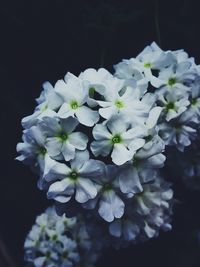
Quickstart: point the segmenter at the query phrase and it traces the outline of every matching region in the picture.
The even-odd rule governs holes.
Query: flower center
[[[166,106],[167,111],[168,110],[173,109],[175,108],[175,104],[173,102],[169,102]]]
[[[144,138],[146,142],[148,142],[152,140],[153,139],[152,135],[149,135]]]
[[[47,257],[45,258],[50,258],[51,256],[51,252],[49,251],[47,251],[45,255]]]
[[[74,181],[77,180],[78,176],[78,173],[76,171],[72,171],[70,174],[70,179]]]
[[[168,81],[168,85],[170,86],[174,86],[172,85],[176,84],[177,81],[175,77],[170,78]]]
[[[118,100],[116,100],[115,105],[116,107],[120,109],[124,107],[124,103],[122,101]]]
[[[58,238],[59,237],[55,234],[50,238],[54,241],[56,241]]]
[[[71,108],[75,110],[76,109],[80,106],[78,105],[77,101],[72,101],[70,104]]]
[[[151,68],[151,63],[145,63],[144,66],[146,68]]]
[[[89,89],[89,97],[92,98],[94,97],[95,89],[96,88],[92,87],[90,88]]]
[[[64,251],[62,255],[63,260],[64,259],[67,259],[68,255],[68,251]]]
[[[65,133],[61,133],[59,136],[59,137],[62,141],[66,141],[68,139],[68,135]]]
[[[112,137],[112,143],[115,144],[119,143],[123,140],[122,139],[120,135],[116,135]]]
[[[106,184],[104,184],[102,190],[104,192],[112,190],[112,185],[108,183]]]
[[[47,151],[45,147],[39,147],[38,149],[38,153],[42,155],[45,155]]]
[[[191,101],[191,105],[195,106],[197,103],[197,98],[193,98]]]

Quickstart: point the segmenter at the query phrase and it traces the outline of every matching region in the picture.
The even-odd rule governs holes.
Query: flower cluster
[[[124,60],[115,66],[116,71],[115,76],[124,79],[129,83],[131,81],[138,84],[144,81],[144,78],[149,84],[148,91],[153,92],[157,97],[156,105],[163,108],[159,121],[159,133],[166,145],[175,146],[181,151],[184,151],[185,147],[189,146],[194,139],[196,138],[198,125],[200,121],[200,68],[195,63],[193,58],[189,58],[187,53],[183,50],[171,51],[162,51],[154,42],[151,45],[146,47],[136,58],[132,58],[128,60]]]
[[[171,230],[171,220],[173,201],[173,192],[170,183],[166,182],[158,173],[156,178],[153,182],[149,183],[143,184],[143,191],[135,195],[135,197],[130,199],[130,204],[128,205],[122,218],[116,220],[110,224],[109,229],[110,234],[118,238],[118,243],[115,242],[115,244],[120,245],[125,243],[129,244],[131,240],[131,242],[136,243],[147,240],[147,239],[158,236],[160,229],[165,230],[163,231]]]
[[[37,101],[38,105],[34,113],[21,121],[24,128],[23,137],[23,143],[17,144],[17,150],[21,155],[17,158],[38,170],[40,177],[38,184],[41,189],[47,190],[47,197],[61,203],[70,203],[74,201],[79,204],[80,208],[91,209],[107,222],[111,222],[115,219],[123,216],[126,205],[135,194],[144,190],[141,181],[149,182],[154,179],[158,168],[162,167],[165,159],[162,153],[164,149],[164,142],[158,135],[157,121],[163,108],[156,106],[156,95],[147,93],[143,83],[143,90],[135,83],[127,82],[114,76],[104,69],[88,69],[77,77],[68,72],[64,80],[60,80],[56,83],[54,88],[48,83],[44,83],[44,89]]]
[[[64,216],[61,217],[56,214],[55,209],[52,207],[47,209],[44,213],[37,217],[35,224],[32,228],[25,241],[24,247],[25,249],[25,261],[32,263],[36,267],[81,267],[83,266],[88,267],[92,267],[96,261],[98,257],[99,253],[99,249],[95,244],[94,240],[91,239],[87,231],[86,227],[84,223],[80,217],[74,218],[67,218]]]
[[[115,71],[114,75],[103,68],[97,69],[88,69],[76,76],[68,72],[63,80],[58,80],[54,86],[47,82],[43,84],[43,90],[40,97],[36,99],[37,105],[33,114],[22,119],[23,133],[22,142],[17,145],[18,159],[28,165],[39,174],[38,186],[47,193],[47,197],[54,200],[58,216],[53,212],[57,222],[69,220],[73,225],[73,229],[82,229],[83,221],[87,228],[90,237],[84,235],[96,250],[113,244],[117,247],[140,242],[158,236],[160,230],[170,230],[173,204],[173,193],[170,183],[164,180],[161,169],[171,165],[175,166],[174,173],[182,177],[187,184],[192,185],[197,189],[200,178],[199,134],[200,112],[200,69],[184,50],[171,51],[163,51],[154,43],[148,46],[135,58],[125,60],[114,66]],[[44,227],[56,230],[56,243],[51,236],[51,231],[47,231],[37,225],[34,235],[30,234],[25,246],[32,253],[26,253],[29,260],[34,259],[36,266],[45,266],[46,262],[52,267],[51,262],[64,258],[61,254],[60,247],[68,246],[67,259],[63,266],[79,266],[80,256],[85,263],[85,252],[80,254],[79,245],[73,230],[69,236],[66,230],[60,230],[49,218]],[[67,219],[75,216],[78,223],[76,227],[72,223],[75,219]],[[32,245],[35,241],[37,236],[39,240],[34,250]],[[51,216],[48,211],[39,221]],[[86,256],[91,261],[91,267],[96,257],[95,249],[93,260]],[[98,244],[92,239],[99,239]]]

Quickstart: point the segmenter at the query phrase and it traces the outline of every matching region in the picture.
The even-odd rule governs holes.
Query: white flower
[[[182,115],[181,116],[173,121],[173,119],[170,123],[166,123],[164,122],[160,124],[159,125],[159,133],[161,137],[165,142],[166,145],[175,146],[181,151],[184,151],[185,147],[189,146],[191,143],[191,141],[195,139],[197,134],[196,133],[196,129],[192,128],[185,119]]]
[[[145,145],[136,153],[134,157],[131,161],[124,165],[117,175],[117,179],[119,179],[119,184],[121,192],[128,195],[130,197],[134,197],[135,194],[141,192],[143,189],[141,183],[148,182],[151,180],[154,180],[157,174],[157,169],[163,167],[165,159],[165,157],[162,153],[164,149],[164,143],[161,138],[156,135],[149,140],[147,140]]]
[[[89,159],[89,155],[87,151],[82,152],[78,151],[74,159],[70,161],[70,167],[62,163],[56,162],[54,166],[49,171],[45,176],[45,180],[50,181],[54,181],[49,188],[48,193],[48,197],[54,199],[59,202],[64,203],[69,201],[74,194],[77,202],[84,203],[91,199],[95,198],[97,194],[97,189],[94,182],[97,177],[101,175],[104,171],[104,164],[100,161]]]
[[[106,124],[98,124],[94,127],[93,132],[93,136],[97,140],[91,143],[91,149],[94,155],[97,156],[99,155],[106,156],[111,152],[111,157],[113,162],[118,165],[121,165],[130,160],[138,149],[143,146],[145,142],[143,138],[144,134],[144,129],[138,126],[131,128],[129,123],[125,121],[124,117],[115,116],[110,119]]]
[[[163,112],[164,110],[163,114],[167,121],[169,121],[177,117],[186,110],[190,103],[187,95],[185,96],[176,95],[176,94],[171,92],[169,93],[160,95],[158,99],[158,104],[164,107]]]
[[[27,129],[27,128],[31,128],[30,127],[37,124],[37,122],[45,116],[49,116],[53,117],[56,116],[56,112],[55,111],[62,105],[63,101],[55,91],[53,87],[49,82],[45,82],[43,85],[44,90],[42,92],[39,98],[36,99],[38,105],[36,108],[34,113],[33,114],[22,119],[22,126]]]
[[[22,161],[26,164],[31,165],[32,165],[36,168],[40,167],[40,169],[42,172],[45,166],[45,162],[48,161],[48,155],[45,146],[45,141],[46,139],[40,128],[37,126],[33,126],[29,129],[27,129],[23,131],[23,137],[22,135],[23,142],[17,144],[17,152],[21,154],[21,155],[16,158],[17,160]]]
[[[119,82],[116,82],[116,85],[112,87],[110,86],[109,90],[106,91],[104,95],[104,100],[97,100],[97,103],[102,107],[100,108],[99,109],[99,113],[102,117],[106,119],[110,119],[113,116],[119,114],[126,116],[127,117],[131,117],[133,121],[134,120],[139,123],[141,123],[141,120],[147,116],[149,108],[150,107],[140,99],[140,94],[138,94],[139,89],[128,86],[123,89],[122,85],[120,79]]]
[[[80,132],[73,132],[76,128],[79,123],[78,123],[77,119],[73,118],[74,117],[69,117],[65,119],[61,119],[48,117],[44,117],[42,121],[40,123],[41,131],[45,134],[47,138],[45,142],[45,146],[49,155],[53,158],[60,159],[62,160],[64,158],[67,162],[75,157],[75,151],[78,150],[85,150],[87,146],[88,138],[86,135]]]
[[[132,198],[129,201],[126,206],[123,217],[120,219],[116,220],[109,225],[109,230],[110,234],[121,240],[122,245],[123,244],[122,240],[127,241],[131,241],[138,242],[157,236],[160,230],[171,230],[171,224],[170,224],[172,212],[173,198],[173,192],[170,187],[171,185],[163,180],[157,173],[157,175],[154,180],[148,183],[142,183],[143,191],[137,194]]]
[[[100,178],[98,182],[99,186],[98,194],[95,199],[89,201],[82,206],[88,209],[94,209],[97,205],[99,214],[105,221],[109,222],[113,222],[114,218],[121,218],[124,212],[124,209],[125,205],[121,198],[119,190],[119,186],[116,179],[118,171],[118,167],[117,167],[113,165],[107,165],[107,166],[104,173]]]
[[[187,61],[186,62],[182,62],[174,65],[170,65],[170,66],[161,70],[158,76],[158,81],[159,79],[162,83],[155,87],[160,87],[159,91],[158,89],[158,94],[161,94],[166,91],[171,91],[175,93],[175,94],[184,95],[188,93],[190,89],[187,85],[189,83],[195,78],[195,73],[193,69],[191,71],[191,63]]]
[[[170,64],[172,59],[171,58],[168,53],[166,53],[162,50],[160,48],[154,41],[151,45],[145,47],[143,51],[136,57],[136,60],[140,62],[140,65],[143,70],[145,73],[146,75],[146,70],[144,69],[161,69],[164,67],[165,67]]]
[[[81,266],[87,267],[92,266],[87,263],[93,264],[97,259],[97,251],[99,255],[99,252],[95,246],[95,243],[87,232],[85,225],[80,217],[74,218],[69,219],[64,216],[61,217],[57,215],[54,208],[48,208],[44,213],[36,218],[36,223],[32,228],[26,239],[24,246],[25,252],[25,260],[33,264],[37,267],[78,267],[81,261]],[[58,228],[58,224],[60,227]]]
[[[64,80],[60,80],[56,83],[55,88],[56,93],[62,98],[64,103],[62,105],[58,112],[58,116],[61,118],[66,118],[71,116],[73,117],[75,116],[81,124],[92,127],[99,119],[99,115],[98,112],[93,110],[86,106],[85,105],[88,99],[88,91],[84,86],[84,84],[82,80],[73,75],[67,75],[68,78],[66,82],[62,81]]]

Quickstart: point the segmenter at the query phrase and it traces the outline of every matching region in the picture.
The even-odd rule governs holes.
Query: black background
[[[21,118],[32,113],[35,105],[34,99],[40,94],[42,83],[47,80],[53,83],[64,76],[67,71],[78,74],[86,68],[91,67],[98,68],[102,65],[112,71],[112,65],[118,63],[123,58],[129,58],[135,56],[147,45],[154,41],[159,42],[159,37],[156,28],[156,17],[159,22],[162,49],[176,49],[183,48],[200,63],[200,15],[198,1],[192,0],[156,1],[135,1],[83,0],[23,0],[8,0],[4,1],[0,0],[0,135],[0,153],[1,157],[0,182],[0,238],[6,245],[10,254],[19,267],[23,265],[23,242],[28,231],[34,222],[36,215],[40,214],[50,203],[46,198],[44,193],[39,191],[36,186],[37,178],[28,167],[14,160],[16,156],[15,148],[16,143],[20,141],[22,129],[20,125]],[[131,267],[135,266],[174,267],[200,267],[200,247],[197,243],[197,232],[200,227],[200,193],[187,192],[179,180],[175,184],[175,194],[180,203],[176,205],[172,231],[168,233],[162,233],[159,238],[140,245],[117,251],[109,250],[96,266],[106,267],[121,266]]]

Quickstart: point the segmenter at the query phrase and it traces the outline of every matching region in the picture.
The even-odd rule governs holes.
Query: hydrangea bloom
[[[71,267],[90,266],[92,267],[97,258],[97,254],[98,250],[95,251],[95,245],[91,239],[88,233],[84,224],[80,219],[74,218],[67,218],[64,216],[61,217],[57,215],[54,208],[48,208],[45,212],[36,218],[36,222],[29,233],[27,237],[24,245],[25,253],[25,260],[34,264],[35,267]]]
[[[154,42],[151,45],[146,47],[136,58],[132,58],[128,60],[124,60],[115,66],[116,71],[115,76],[124,79],[128,82],[132,77],[136,69],[140,72],[140,76],[146,79],[151,86],[147,86],[147,90],[153,91],[158,97],[155,105],[162,107],[163,110],[159,120],[160,134],[167,146],[168,145],[176,146],[179,150],[184,151],[185,147],[189,146],[195,138],[195,133],[199,123],[199,83],[200,77],[199,66],[196,65],[193,58],[189,58],[187,53],[183,50],[171,51],[170,50],[166,51],[161,50]]]
[[[37,100],[39,105],[33,115],[26,118],[24,123],[24,118],[22,125],[25,127],[23,139],[23,143],[18,144],[17,149],[20,154],[18,159],[24,161],[33,158],[33,165],[43,165],[40,169],[40,177],[39,184],[40,188],[48,191],[47,196],[61,203],[65,203],[73,200],[73,197],[80,204],[85,203],[97,197],[106,176],[106,164],[111,164],[116,167],[117,173],[124,164],[132,161],[137,152],[141,153],[142,149],[148,150],[146,140],[151,130],[152,137],[158,133],[153,133],[161,110],[155,107],[156,96],[140,90],[136,83],[127,83],[123,80],[115,77],[104,69],[95,70],[89,69],[81,73],[78,78],[69,72],[65,77],[64,80],[60,80],[56,83],[54,88],[48,83],[45,84],[45,90]],[[101,214],[105,213],[106,206],[102,204],[99,209]],[[125,194],[125,198],[127,193],[122,190],[120,194]],[[104,219],[108,217],[101,215]],[[98,124],[98,122],[101,116],[101,120]],[[40,111],[45,108],[45,111]],[[104,162],[101,161],[105,158]]]
[[[165,230],[171,230],[171,218],[173,199],[173,192],[168,182],[164,181],[162,177],[160,177],[158,173],[156,179],[152,182],[143,184],[141,180],[142,187],[142,191],[135,194],[134,198],[129,199],[130,204],[125,210],[124,216],[120,219],[116,219],[115,221],[110,224],[109,228],[110,234],[118,238],[121,244],[121,240],[134,242],[143,240],[157,236],[159,233],[160,229]]]
[[[165,145],[175,145],[182,150],[191,140],[196,131],[186,115],[187,110],[192,109],[195,116],[194,125],[198,118],[198,90],[194,88],[195,94],[189,95],[188,91],[194,75],[197,71],[193,62],[181,52],[162,51],[159,47],[154,44],[145,49],[136,59],[126,60],[116,66],[116,76],[103,69],[87,69],[78,76],[67,73],[63,80],[57,81],[54,87],[48,83],[44,83],[44,89],[37,101],[37,106],[33,114],[22,120],[23,132],[23,142],[17,145],[17,150],[20,154],[17,159],[29,164],[33,169],[37,168],[40,175],[38,184],[40,189],[45,190],[49,199],[55,200],[56,209],[58,214],[75,215],[78,221],[80,214],[90,232],[90,238],[103,229],[103,239],[99,238],[101,243],[111,244],[114,237],[118,237],[116,242],[123,245],[130,241],[140,241],[157,235],[160,229],[170,229],[170,223],[172,191],[169,184],[160,177],[157,170],[164,166],[165,158],[164,153]],[[84,265],[87,258],[85,252],[88,236],[83,240],[83,255],[79,254],[80,237],[74,236],[74,230],[69,230],[72,236],[67,234],[66,229],[63,225],[62,220],[72,220],[65,217],[58,217],[54,211],[48,211],[39,219],[29,236],[25,245],[27,250],[28,260],[39,266],[79,266],[79,261],[84,258],[83,265],[89,267],[96,258],[96,254],[88,256],[89,262]],[[181,85],[169,86],[169,78],[164,71],[170,69],[172,65],[181,65],[176,68],[176,78]],[[178,131],[173,136],[173,131],[167,129],[175,120],[182,123],[183,131]],[[156,89],[153,93],[148,90],[150,82]],[[177,92],[180,88],[187,88],[182,95]],[[78,223],[78,230],[82,230],[82,223]],[[45,227],[40,227],[40,221],[44,221]],[[34,245],[35,240],[40,240],[38,245]],[[184,61],[190,61],[186,68]],[[155,70],[159,70],[159,74],[155,76]],[[66,256],[61,254],[68,249]],[[101,227],[96,230],[97,225]]]

